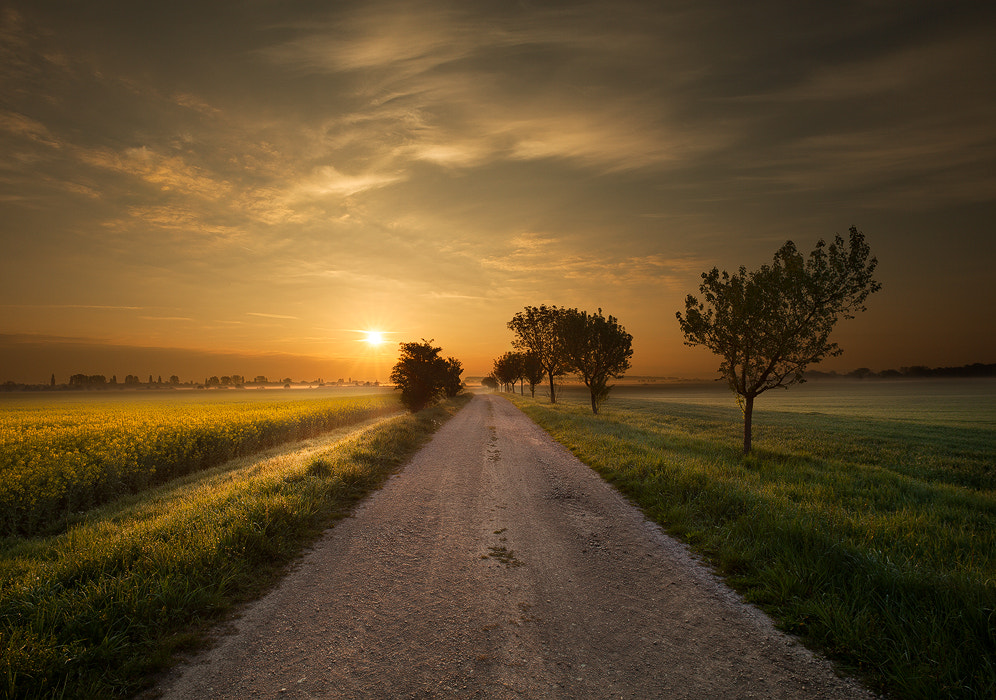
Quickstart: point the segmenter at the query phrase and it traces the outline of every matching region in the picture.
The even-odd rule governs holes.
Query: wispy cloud
[[[371,4],[350,15],[325,24],[309,25],[302,36],[263,50],[267,59],[287,68],[356,80],[353,116],[342,119],[333,134],[345,126],[353,133],[369,130],[369,139],[382,142],[384,124],[402,137],[393,150],[398,157],[453,167],[474,167],[497,159],[526,160],[562,158],[609,170],[624,170],[671,162],[680,154],[718,144],[716,130],[662,122],[662,98],[649,90],[636,97],[601,81],[586,93],[541,77],[530,85],[511,78],[533,52],[563,63],[564,77],[584,81],[584,72],[644,60],[650,64],[664,56],[652,34],[606,23],[597,5],[580,5],[568,11],[513,13],[492,21],[466,8]],[[577,55],[586,55],[585,66],[577,65]]]
[[[159,153],[145,146],[129,148],[119,152],[104,149],[96,150],[80,150],[78,154],[81,161],[88,165],[136,177],[158,187],[161,191],[176,191],[185,195],[210,200],[217,200],[231,193],[231,185],[227,182],[218,180],[197,167],[187,163],[179,156]]]
[[[300,317],[289,315],[285,315],[268,313],[256,312],[247,312],[246,315],[251,316],[265,318],[279,319],[298,320]]]
[[[369,190],[387,186],[405,179],[401,174],[365,173],[354,175],[345,175],[332,166],[326,165],[315,169],[312,173],[298,180],[283,197],[290,201],[301,199],[319,199],[330,196],[347,197]]]
[[[701,270],[704,262],[700,259],[671,259],[659,254],[643,255],[609,256],[592,253],[579,253],[568,243],[551,236],[531,232],[515,236],[499,255],[486,257],[481,263],[487,268],[521,276],[529,276],[541,273],[551,273],[565,279],[586,282],[593,286],[606,285],[620,286],[635,285],[668,285],[685,279],[690,272]]]
[[[62,144],[51,133],[43,123],[19,113],[8,111],[0,111],[0,130],[4,131],[13,136],[32,141],[38,144],[52,148],[60,148]]]
[[[215,240],[229,240],[242,237],[244,232],[234,226],[212,223],[209,219],[213,213],[180,205],[164,206],[136,206],[126,208],[129,218],[121,218],[105,221],[104,226],[110,229],[128,230],[138,223],[181,234],[181,238],[199,238],[208,236]]]
[[[5,308],[45,309],[79,309],[102,310],[140,310],[145,307],[137,306],[96,305],[72,304],[0,304],[0,307]]]

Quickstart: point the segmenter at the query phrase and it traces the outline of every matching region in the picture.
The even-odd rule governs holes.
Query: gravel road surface
[[[774,629],[762,613],[744,604],[673,540],[502,397],[480,395],[449,421],[404,469],[325,535],[273,592],[250,607],[224,631],[214,647],[179,668],[159,688],[169,698],[872,698],[854,682],[836,677],[829,665]]]

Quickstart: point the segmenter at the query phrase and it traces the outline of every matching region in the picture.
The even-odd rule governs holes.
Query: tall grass
[[[72,523],[78,514],[113,499],[284,442],[312,437],[328,431],[400,410],[396,396],[386,395],[288,401],[213,402],[191,401],[169,396],[157,401],[86,401],[70,404],[55,402],[18,406],[0,412],[0,534],[52,534]]]
[[[63,534],[35,539],[8,538],[0,542],[0,696],[14,698],[102,698],[131,696],[147,684],[150,674],[169,666],[174,653],[195,643],[202,628],[273,583],[294,556],[365,493],[378,485],[429,438],[436,428],[460,407],[460,399],[417,414],[385,419],[365,429],[339,435],[318,452],[238,463],[187,477],[95,511]]]
[[[653,519],[705,556],[733,586],[770,612],[780,625],[867,679],[871,686],[900,698],[996,698],[996,431],[877,420],[767,412],[755,451],[745,459],[739,452],[739,413],[715,407],[643,400],[614,400],[600,416],[591,416],[580,401],[567,399],[553,405],[516,397],[512,400],[557,439],[636,502]]]

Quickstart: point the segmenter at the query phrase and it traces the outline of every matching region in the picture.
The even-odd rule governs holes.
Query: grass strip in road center
[[[239,603],[258,596],[278,580],[288,563],[326,528],[414,454],[469,397],[461,397],[432,408],[383,420],[368,428],[347,434],[307,458],[293,455],[262,460],[245,459],[242,466],[213,469],[134,496],[129,504],[104,507],[62,535],[33,539],[7,538],[0,541],[0,696],[12,698],[103,698],[132,696],[148,684],[150,675],[169,666],[178,651],[195,646],[209,627]]]
[[[738,412],[711,407],[642,400],[617,400],[597,417],[580,400],[562,398],[555,404],[512,396],[513,401],[552,436],[638,504],[647,515],[708,559],[732,586],[773,615],[777,623],[869,680],[871,686],[900,698],[996,698],[996,492],[992,487],[996,448],[992,429],[981,427],[976,430],[802,414],[765,414],[765,439],[747,459],[740,454]]]

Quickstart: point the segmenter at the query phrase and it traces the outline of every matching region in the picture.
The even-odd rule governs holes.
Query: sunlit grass
[[[149,682],[151,674],[169,665],[174,653],[195,643],[207,625],[225,615],[235,604],[257,595],[279,578],[284,566],[328,525],[414,453],[463,402],[461,398],[414,415],[404,414],[352,432],[346,430],[289,455],[259,460],[250,458],[182,478],[88,513],[84,520],[60,535],[30,539],[10,537],[0,541],[0,696],[15,698],[101,698],[130,696]]]
[[[648,515],[708,558],[732,585],[773,614],[783,629],[799,634],[849,668],[868,677],[872,685],[903,698],[989,698],[996,692],[996,430],[798,413],[766,412],[755,451],[746,459],[740,454],[739,413],[733,408],[633,399],[613,399],[601,416],[592,416],[582,401],[563,396],[557,405],[517,398],[515,402],[551,434],[641,506]]]

